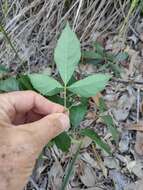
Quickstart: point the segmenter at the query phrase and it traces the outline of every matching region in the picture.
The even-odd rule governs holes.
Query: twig
[[[143,126],[136,126],[138,127],[132,126],[134,127],[129,127],[125,129],[129,130],[142,131],[143,131]]]
[[[142,131],[143,131],[143,122],[139,122],[136,124],[125,125],[125,129],[128,130]]]
[[[134,81],[133,79],[125,80],[114,78],[112,78],[113,83],[114,82],[126,84],[135,85],[143,85],[143,81]]]
[[[79,4],[75,18],[73,24],[73,28],[74,32],[76,28],[76,23],[78,20],[78,18],[80,14],[80,10],[82,6],[83,2],[83,0],[79,0]]]
[[[39,190],[39,188],[35,182],[32,177],[30,177],[30,181],[36,190]]]
[[[139,118],[140,104],[140,88],[138,88],[137,91],[137,124],[139,122]]]
[[[96,150],[96,148],[93,144],[92,147],[92,148],[94,152],[95,156],[97,160],[97,162],[102,171],[104,176],[105,176],[106,179],[107,177],[107,171],[100,156]]]

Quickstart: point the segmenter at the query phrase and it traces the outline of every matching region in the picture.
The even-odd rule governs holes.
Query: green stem
[[[131,6],[128,12],[127,16],[126,16],[122,26],[119,32],[119,35],[122,35],[123,31],[125,28],[128,22],[130,17],[134,10],[137,5],[137,3],[140,1],[136,0],[133,0],[131,4]]]
[[[64,89],[64,107],[67,107],[67,99],[66,101],[67,95],[67,88],[65,84]]]
[[[2,32],[6,39],[8,43],[16,55],[20,61],[21,62],[22,61],[17,51],[12,43],[10,38],[4,28],[2,24],[0,22],[0,32]]]

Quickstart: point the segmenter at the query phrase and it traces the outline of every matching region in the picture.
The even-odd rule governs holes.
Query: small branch
[[[35,189],[38,190],[40,190],[38,186],[35,182],[32,177],[30,177],[30,181]]]
[[[139,122],[139,118],[140,106],[140,88],[138,88],[137,91],[137,124]]]
[[[136,124],[132,124],[126,125],[124,126],[126,130],[132,130],[139,131],[143,131],[143,123],[141,122],[140,122]]]
[[[128,130],[141,131],[143,131],[143,126],[138,126],[140,127],[131,127],[125,128]]]
[[[92,147],[92,148],[94,152],[95,156],[97,160],[97,163],[101,169],[105,178],[107,178],[107,171],[100,156],[96,150],[96,148],[93,144]]]
[[[114,78],[112,78],[112,81],[115,82],[124,84],[137,85],[143,85],[143,81],[135,81],[131,79],[129,80],[125,80]]]

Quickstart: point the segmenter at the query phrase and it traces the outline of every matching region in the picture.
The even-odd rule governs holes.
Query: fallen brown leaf
[[[130,125],[126,125],[126,129],[131,130],[139,131],[143,131],[143,122],[138,122],[140,123]]]
[[[143,154],[143,133],[141,132],[137,132],[135,145],[135,149],[136,153],[142,156]]]
[[[99,101],[102,96],[101,93],[96,94],[98,95],[92,97],[92,100],[95,102],[96,106],[99,106]]]

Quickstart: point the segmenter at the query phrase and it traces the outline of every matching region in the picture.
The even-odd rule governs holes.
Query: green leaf
[[[12,77],[10,78],[9,78],[5,80],[1,80],[0,83],[0,91],[5,92],[18,91],[19,89],[19,84],[17,80],[15,79],[17,78]]]
[[[29,75],[28,75],[31,82],[34,88],[42,94],[46,96],[51,96],[58,93],[62,90],[63,87],[62,86],[59,82],[52,78],[47,75],[43,74],[31,74]]]
[[[120,62],[121,62],[128,59],[129,56],[127,52],[121,52],[118,54],[117,55],[115,58],[115,61]]]
[[[67,85],[69,85],[67,86],[71,85],[76,82],[76,78],[73,76],[72,76],[69,81]]]
[[[140,7],[141,13],[143,13],[143,1],[141,1],[139,5]]]
[[[54,58],[60,74],[63,81],[65,85],[67,84],[73,74],[74,71],[80,59],[81,55],[80,47],[80,43],[78,39],[77,38],[76,34],[71,30],[69,25],[67,22],[67,24],[61,35],[61,36],[58,41],[56,49],[55,48]]]
[[[87,107],[88,103],[88,100],[90,99],[83,97],[82,98],[81,96],[80,101],[82,104],[82,105],[86,105]]]
[[[101,118],[103,121],[106,126],[107,124],[107,126],[109,130],[112,135],[113,139],[116,141],[118,141],[119,137],[119,133],[115,125],[114,124],[112,117],[109,115],[103,115],[105,116],[101,116]],[[107,111],[107,107],[104,100],[102,99],[104,98],[100,98],[99,101],[99,106],[98,106],[100,113],[103,113]]]
[[[87,60],[85,63],[87,64],[98,65],[103,63],[105,61],[103,60],[91,59],[92,60]]]
[[[22,90],[33,90],[33,87],[32,86],[29,78],[28,75],[20,75],[18,79],[21,91]]]
[[[120,77],[121,72],[122,74],[122,69],[119,65],[119,64],[113,62],[109,62],[107,63],[108,65],[114,73],[116,77]]]
[[[64,99],[62,98],[58,95],[53,95],[55,96],[50,96],[46,97],[49,98],[47,99],[53,102],[57,103],[61,105],[64,105]]]
[[[77,127],[84,118],[85,115],[87,111],[87,105],[83,105],[81,104],[77,106],[73,106],[70,110],[70,120],[73,127]]]
[[[111,116],[109,115],[104,115],[106,116],[101,116],[102,120],[103,120],[104,124],[106,124],[110,132],[111,133],[114,140],[117,141],[119,140],[119,133],[113,122],[113,120]]]
[[[70,179],[70,177],[73,171],[74,166],[79,154],[81,146],[81,143],[80,143],[76,152],[71,162],[70,162],[64,177],[62,185],[60,189],[61,190],[66,190],[67,185]]]
[[[1,74],[8,72],[9,71],[5,66],[1,65],[0,66],[0,74],[3,73]]]
[[[83,97],[88,97],[95,96],[96,94],[104,89],[108,81],[111,77],[110,75],[106,74],[95,74],[97,75],[93,75],[86,78],[75,83],[68,87],[68,90],[79,95]]]
[[[4,0],[3,5],[2,3],[2,8],[5,19],[8,13],[9,7],[9,5],[8,0]]]
[[[106,111],[107,111],[107,107],[105,103],[105,102],[101,96],[99,99],[99,104],[98,108],[101,114],[102,113]]]
[[[82,53],[82,57],[85,59],[91,59],[104,60],[104,59],[102,55],[93,51],[83,51]]]
[[[99,146],[105,151],[109,154],[111,155],[111,151],[109,145],[108,147],[108,143],[107,145],[94,130],[90,129],[84,129],[82,130],[81,131],[81,135],[86,136],[87,136],[92,139],[94,143],[95,143]]]
[[[104,51],[105,51],[101,44],[99,42],[95,42],[94,45],[95,48],[97,53],[101,54],[99,55],[104,55]]]
[[[56,94],[58,95],[48,96],[47,95],[47,99],[54,102],[64,106],[64,98],[61,98],[60,95]],[[67,108],[71,106],[71,103],[68,98],[67,103]]]
[[[106,56],[106,61],[113,62],[114,62],[115,56],[111,53],[106,53],[105,58]]]
[[[67,152],[69,149],[71,145],[71,140],[69,136],[68,136],[66,132],[63,132],[63,133],[59,135],[54,139],[56,146],[64,152]]]

